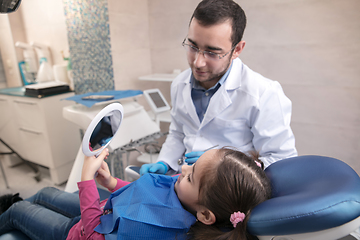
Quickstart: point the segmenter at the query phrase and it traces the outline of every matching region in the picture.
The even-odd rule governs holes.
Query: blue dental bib
[[[194,216],[183,208],[175,192],[174,187],[177,177],[172,177],[163,175],[151,174],[146,174],[134,182],[126,186],[111,194],[105,206],[104,210],[112,210],[112,213],[100,217],[101,222],[94,230],[105,235],[105,240],[122,239],[186,239],[186,235],[191,225],[195,223],[196,219]]]

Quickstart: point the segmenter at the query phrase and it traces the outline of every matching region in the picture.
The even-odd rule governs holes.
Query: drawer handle
[[[25,102],[17,100],[14,100],[14,102],[21,104],[34,105],[36,105],[36,103],[30,102]]]
[[[26,129],[22,128],[18,129],[21,131],[22,131],[34,134],[39,135],[41,135],[41,132],[38,132]]]

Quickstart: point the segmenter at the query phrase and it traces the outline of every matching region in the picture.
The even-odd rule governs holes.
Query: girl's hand
[[[115,188],[117,184],[117,180],[113,177],[111,176],[110,171],[108,165],[105,161],[103,161],[100,168],[99,168],[97,172],[98,174],[96,178],[95,178],[98,183],[103,186],[107,188],[111,191]]]
[[[81,177],[81,181],[85,181],[94,179],[95,174],[101,166],[103,162],[104,158],[105,160],[109,154],[108,150],[109,149],[105,148],[98,157],[92,156],[91,157],[85,156],[83,165]]]

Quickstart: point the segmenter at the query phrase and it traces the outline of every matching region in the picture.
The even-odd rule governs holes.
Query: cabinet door
[[[46,129],[43,115],[42,110],[39,103],[37,99],[23,98],[17,98],[13,101],[14,103],[14,107],[15,113],[18,119],[18,123],[19,127],[20,127],[30,130],[43,132]]]
[[[1,113],[0,124],[0,129],[4,128],[13,117],[12,111],[11,108],[9,99],[5,98],[1,96],[0,97],[0,109]]]
[[[43,132],[20,127],[19,132],[23,150],[25,153],[26,160],[39,164],[46,167],[52,167],[52,160],[51,151],[49,147],[49,145],[46,139],[46,135]]]
[[[20,154],[21,152],[21,144],[19,138],[17,122],[17,118],[14,113],[13,108],[12,99],[7,96],[4,96],[0,95],[0,138],[9,146]],[[1,146],[2,151],[7,152],[8,150],[5,146]]]

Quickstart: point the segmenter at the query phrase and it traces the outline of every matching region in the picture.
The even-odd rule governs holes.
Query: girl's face
[[[206,152],[196,161],[196,163],[191,166],[187,165],[182,165],[182,172],[177,181],[175,185],[175,190],[180,201],[183,204],[184,208],[193,213],[198,211],[199,207],[198,203],[199,191],[200,180],[203,174],[206,174],[206,172],[203,173],[203,169],[210,164],[214,164],[217,158],[216,154],[218,150],[214,149]]]

